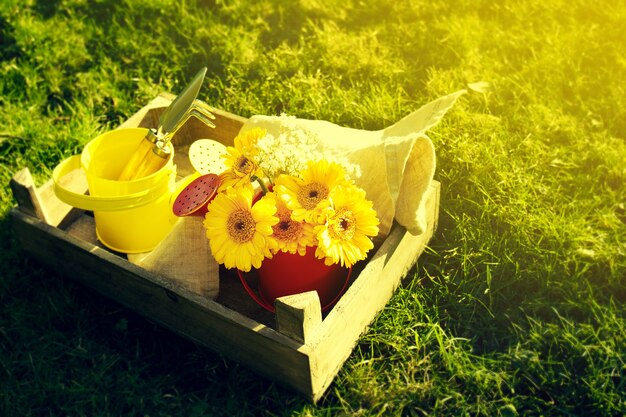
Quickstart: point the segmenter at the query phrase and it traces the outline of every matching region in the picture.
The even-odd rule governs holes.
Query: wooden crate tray
[[[258,306],[245,292],[235,274],[224,269],[220,271],[220,292],[216,300],[199,296],[175,283],[129,262],[125,256],[108,250],[97,241],[92,213],[75,209],[56,199],[51,180],[37,189],[26,167],[11,179],[11,187],[18,204],[11,212],[15,233],[25,252],[42,263],[118,302],[184,337],[236,361],[269,378],[293,388],[315,403],[324,394],[364,331],[388,301],[404,276],[416,262],[432,235],[437,223],[440,185],[433,181],[427,200],[428,229],[420,235],[412,235],[396,223],[387,238],[369,258],[356,266],[348,289],[328,314],[322,315],[317,293],[311,292],[282,298],[276,301],[276,313],[272,314]],[[196,139],[211,138],[231,146],[245,118],[214,109],[216,129],[210,129],[196,119],[190,119],[173,138],[179,175],[191,171],[186,152],[189,145]],[[159,116],[172,100],[172,95],[162,94],[124,123],[123,127],[157,127]],[[74,185],[86,189],[86,184]]]

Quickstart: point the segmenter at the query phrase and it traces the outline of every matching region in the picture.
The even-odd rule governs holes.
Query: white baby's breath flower
[[[313,132],[299,128],[295,116],[290,116],[283,113],[280,117],[279,129],[274,136],[268,133],[257,141],[256,145],[258,149],[257,161],[267,177],[272,181],[281,174],[295,175],[304,169],[308,161],[318,161],[324,159],[328,161],[337,163],[344,167],[349,178],[354,179],[360,177],[361,173],[359,165],[350,163],[347,158],[334,156],[330,151],[322,148],[318,135]]]

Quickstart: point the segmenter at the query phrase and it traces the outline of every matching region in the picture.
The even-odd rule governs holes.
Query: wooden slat
[[[222,143],[227,146],[232,146],[234,139],[247,119],[218,109],[210,108],[216,117],[214,121],[216,128],[210,128],[196,118],[191,118],[182,126],[173,139],[174,145],[188,145],[193,141],[199,139],[212,139]]]
[[[311,359],[314,401],[317,401],[326,390],[353,349],[359,337],[374,319],[380,310],[385,306],[402,279],[414,264],[432,236],[437,219],[439,196],[439,183],[435,182],[431,188],[427,202],[428,229],[420,235],[411,235],[402,227],[395,224],[386,240],[355,281],[322,323],[316,333],[317,339],[310,342],[309,346],[314,353]]]
[[[52,180],[47,181],[42,187],[36,188],[28,168],[24,168],[13,176],[10,182],[11,189],[20,209],[24,212],[38,218],[44,222],[53,226],[61,226],[69,223],[82,213],[82,211],[74,208],[58,199],[54,193]],[[85,193],[88,189],[85,176],[79,172],[75,171],[63,177],[61,183],[67,188],[78,193]]]
[[[166,94],[161,94],[152,100],[152,101],[142,108],[118,127],[121,128],[131,128],[135,127],[152,128],[157,128],[159,123],[159,116],[171,102],[172,100],[168,98]]]
[[[42,201],[36,188],[31,174],[28,168],[23,168],[14,175],[10,181],[10,187],[20,209],[25,213],[35,217],[49,224],[50,224],[50,216],[46,210],[45,205]]]
[[[316,291],[311,291],[277,298],[275,302],[277,330],[281,333],[287,335],[295,340],[307,343],[311,340],[322,321],[320,300]]]

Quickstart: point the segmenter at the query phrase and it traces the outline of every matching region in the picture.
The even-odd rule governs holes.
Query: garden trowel
[[[211,120],[215,118],[207,104],[196,98],[208,69],[204,67],[197,73],[193,79],[172,102],[161,115],[159,119],[159,125],[157,129],[151,128],[139,145],[136,151],[132,154],[118,178],[121,181],[137,180],[156,172],[166,164],[171,152],[168,143],[176,132],[191,116],[195,116],[208,126],[215,127]]]

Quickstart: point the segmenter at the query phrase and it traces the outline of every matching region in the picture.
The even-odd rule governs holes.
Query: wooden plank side
[[[28,168],[23,168],[12,177],[9,184],[14,197],[18,204],[18,207],[25,213],[35,217],[49,224],[51,224],[50,216],[46,209],[45,205],[42,200],[38,191],[35,186],[32,176]]]
[[[12,177],[10,185],[19,208],[23,212],[38,218],[44,222],[53,226],[60,227],[74,220],[83,211],[74,208],[58,199],[54,192],[54,185],[52,180],[47,181],[43,186],[36,188],[28,168],[23,168]],[[83,193],[87,191],[87,184],[85,175],[77,171],[73,171],[61,179],[60,182],[63,186],[77,193]]]
[[[118,128],[130,128],[134,127],[157,128],[159,123],[159,116],[172,101],[167,95],[162,94],[156,97],[121,124]]]
[[[122,304],[153,321],[195,342],[234,360],[271,379],[289,386],[312,399],[310,375],[309,348],[261,324],[208,299],[200,297],[170,282],[160,280],[144,270],[101,248],[82,241],[15,209],[11,213],[13,217],[13,227],[25,251],[49,267],[73,279]]]
[[[305,344],[311,339],[315,331],[317,331],[322,321],[321,307],[319,297],[316,291],[311,291],[277,298],[275,302],[277,331]]]
[[[246,119],[225,112],[214,110],[216,118],[214,121],[216,128],[210,128],[196,118],[190,118],[179,130],[173,138],[173,143],[178,146],[191,144],[194,141],[200,139],[213,139],[227,146],[233,146],[234,140]]]
[[[440,184],[435,182],[431,188],[427,203],[428,229],[420,235],[411,235],[403,228],[396,224],[383,244],[348,290],[322,323],[316,335],[317,339],[308,344],[313,352],[311,367],[314,396],[314,401],[318,400],[326,390],[352,351],[359,337],[363,333],[379,312],[387,303],[403,278],[424,250],[434,231],[434,226],[437,222]]]

